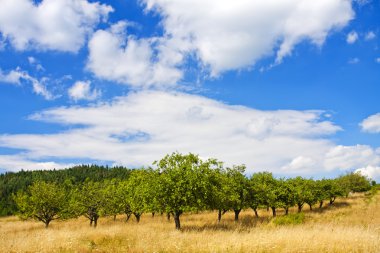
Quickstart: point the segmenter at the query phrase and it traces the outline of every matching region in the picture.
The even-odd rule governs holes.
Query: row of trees
[[[290,207],[297,206],[299,213],[306,203],[311,210],[317,203],[321,209],[326,200],[332,205],[338,196],[346,196],[351,192],[358,192],[370,190],[371,185],[367,178],[357,173],[352,173],[333,179],[312,180],[300,177],[285,179],[277,179],[269,172],[256,173],[249,177],[245,176],[245,165],[224,168],[222,163],[215,159],[201,160],[197,155],[191,154],[183,155],[179,153],[173,153],[154,163],[156,169],[144,169],[134,170],[130,172],[127,179],[109,179],[97,182],[88,179],[79,184],[75,184],[71,181],[67,180],[60,184],[54,182],[50,183],[39,181],[30,186],[27,191],[19,192],[13,197],[19,208],[19,215],[24,218],[34,218],[45,223],[46,228],[53,219],[65,219],[83,215],[89,219],[91,225],[96,226],[99,216],[115,216],[124,212],[127,220],[133,215],[139,223],[142,213],[166,213],[173,216],[176,229],[180,229],[180,216],[185,212],[209,210],[218,210],[218,220],[220,221],[223,214],[230,210],[234,211],[236,222],[242,209],[251,208],[258,218],[258,208],[271,209],[274,217],[278,208],[284,208],[287,216]]]
[[[28,187],[35,182],[40,181],[62,184],[68,179],[73,185],[80,185],[87,179],[96,182],[100,182],[115,178],[122,180],[127,179],[131,170],[124,167],[115,167],[109,168],[105,166],[93,165],[81,165],[79,166],[75,166],[67,169],[57,170],[44,170],[26,171],[22,170],[18,172],[8,172],[0,175],[0,216],[14,215],[17,211],[17,207],[12,196],[15,193],[19,191],[26,191]]]

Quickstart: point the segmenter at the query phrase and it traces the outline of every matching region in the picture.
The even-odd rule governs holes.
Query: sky
[[[234,0],[137,0],[90,1],[86,0],[0,0],[0,172],[26,170],[65,168],[78,164],[122,165],[132,168],[151,166],[153,162],[172,152],[194,153],[205,159],[216,158],[228,166],[246,164],[248,174],[260,171],[269,171],[280,177],[300,176],[317,178],[333,177],[357,170],[375,180],[380,180],[380,0]]]

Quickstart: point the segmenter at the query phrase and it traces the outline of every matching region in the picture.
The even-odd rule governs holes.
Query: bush
[[[291,214],[283,216],[275,217],[277,218],[272,219],[273,224],[280,226],[281,225],[295,225],[304,223],[305,217],[304,213],[297,213],[295,214]]]

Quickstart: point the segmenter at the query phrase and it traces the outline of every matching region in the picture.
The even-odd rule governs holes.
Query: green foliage
[[[235,214],[235,220],[237,222],[240,211],[248,206],[248,201],[249,197],[248,192],[248,181],[244,174],[246,168],[244,164],[239,166],[234,166],[231,168],[227,168],[226,173],[226,180],[225,185],[227,193],[226,197],[228,209],[234,210]]]
[[[305,217],[304,213],[294,213],[296,214],[291,214],[284,216],[277,217],[272,219],[273,224],[274,224],[278,226],[285,225],[296,225],[304,223],[305,219]]]
[[[126,192],[126,202],[129,208],[129,211],[135,215],[137,222],[140,222],[140,217],[143,213],[152,209],[152,205],[154,197],[153,195],[152,186],[154,187],[152,174],[155,173],[151,170],[140,169],[142,170],[134,170],[127,181],[125,190]]]
[[[269,172],[254,173],[249,179],[244,175],[246,169],[244,165],[223,168],[223,163],[213,159],[203,160],[191,153],[184,155],[177,152],[166,156],[159,161],[154,162],[157,168],[129,170],[122,167],[110,168],[95,165],[87,166],[77,166],[69,169],[58,171],[39,171],[0,174],[0,214],[13,214],[18,207],[20,217],[40,219],[47,225],[52,219],[76,217],[83,215],[90,220],[90,225],[96,226],[100,216],[115,216],[124,212],[127,216],[127,221],[133,214],[138,222],[142,214],[148,212],[164,212],[174,216],[176,228],[180,228],[180,216],[183,212],[207,210],[218,210],[218,221],[227,210],[233,210],[237,222],[241,209],[252,208],[258,217],[258,208],[271,208],[274,217],[278,208],[284,208],[287,215],[290,207],[297,206],[300,213],[305,203],[309,205],[311,209],[318,201],[321,208],[327,199],[332,205],[337,197],[344,196],[350,192],[365,191],[369,189],[370,183],[367,178],[357,173],[350,173],[335,179],[329,179],[315,180],[298,177],[287,179],[277,179]],[[295,216],[291,215],[290,218],[276,219],[278,223],[285,222],[296,223],[301,216]]]
[[[99,217],[106,214],[106,200],[102,186],[102,183],[98,182],[93,182],[88,179],[79,187],[74,188],[71,194],[70,208],[72,216],[79,216],[83,215],[90,220],[90,225],[96,227],[97,223]]]
[[[350,192],[365,192],[371,189],[371,183],[369,179],[365,176],[361,174],[358,172],[352,172],[345,175],[341,176],[337,179],[339,183],[344,190],[346,194],[346,195]]]
[[[211,162],[204,162],[196,155],[190,153],[186,155],[183,155],[179,153],[172,153],[155,163],[159,174],[158,183],[155,189],[156,195],[155,197],[160,200],[159,207],[158,207],[162,212],[173,213],[176,224],[176,228],[180,229],[179,217],[183,212],[188,211],[201,210],[207,207],[207,201],[210,197],[212,193],[210,189],[210,182],[208,179],[212,174],[209,168]]]
[[[19,211],[19,216],[24,219],[32,218],[40,221],[44,223],[47,228],[49,224],[52,220],[63,218],[67,215],[68,206],[67,199],[67,195],[64,189],[58,185],[54,183],[49,183],[41,182],[37,181],[32,185],[28,188],[26,192],[19,192],[13,197],[18,207]]]
[[[277,183],[278,190],[277,193],[277,200],[278,206],[284,208],[286,213],[286,215],[288,215],[288,211],[290,207],[294,206],[297,202],[297,200],[300,201],[297,197],[295,186],[292,182],[288,180],[280,179]],[[303,197],[299,196],[297,196],[301,198]]]
[[[110,180],[105,180],[103,183],[103,190],[105,205],[103,209],[104,213],[104,215],[110,215],[115,216],[121,213],[123,213],[124,209],[122,204],[123,202],[122,198],[124,198],[124,197],[119,190],[121,186],[121,181],[118,179],[114,179]]]
[[[97,182],[115,178],[122,180],[128,178],[130,170],[123,167],[115,167],[111,168],[95,165],[81,165],[79,166],[75,166],[71,168],[60,170],[47,170],[25,171],[22,170],[16,173],[8,172],[4,174],[0,174],[0,216],[12,215],[16,213],[17,207],[11,195],[20,191],[24,191],[32,184],[37,181],[41,181],[53,183],[62,184],[68,179],[73,185],[81,185],[87,178],[92,181]]]

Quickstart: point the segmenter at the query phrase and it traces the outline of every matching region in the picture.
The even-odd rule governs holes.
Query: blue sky
[[[269,1],[139,0],[92,1],[82,0],[1,0],[0,16],[0,170],[5,171],[62,168],[83,163],[94,163],[134,167],[151,165],[153,161],[173,151],[198,153],[202,158],[215,157],[228,165],[246,163],[248,173],[267,170],[281,176],[329,177],[356,170],[380,181],[380,107],[378,101],[380,90],[380,1],[342,0],[311,1],[305,0]]]

